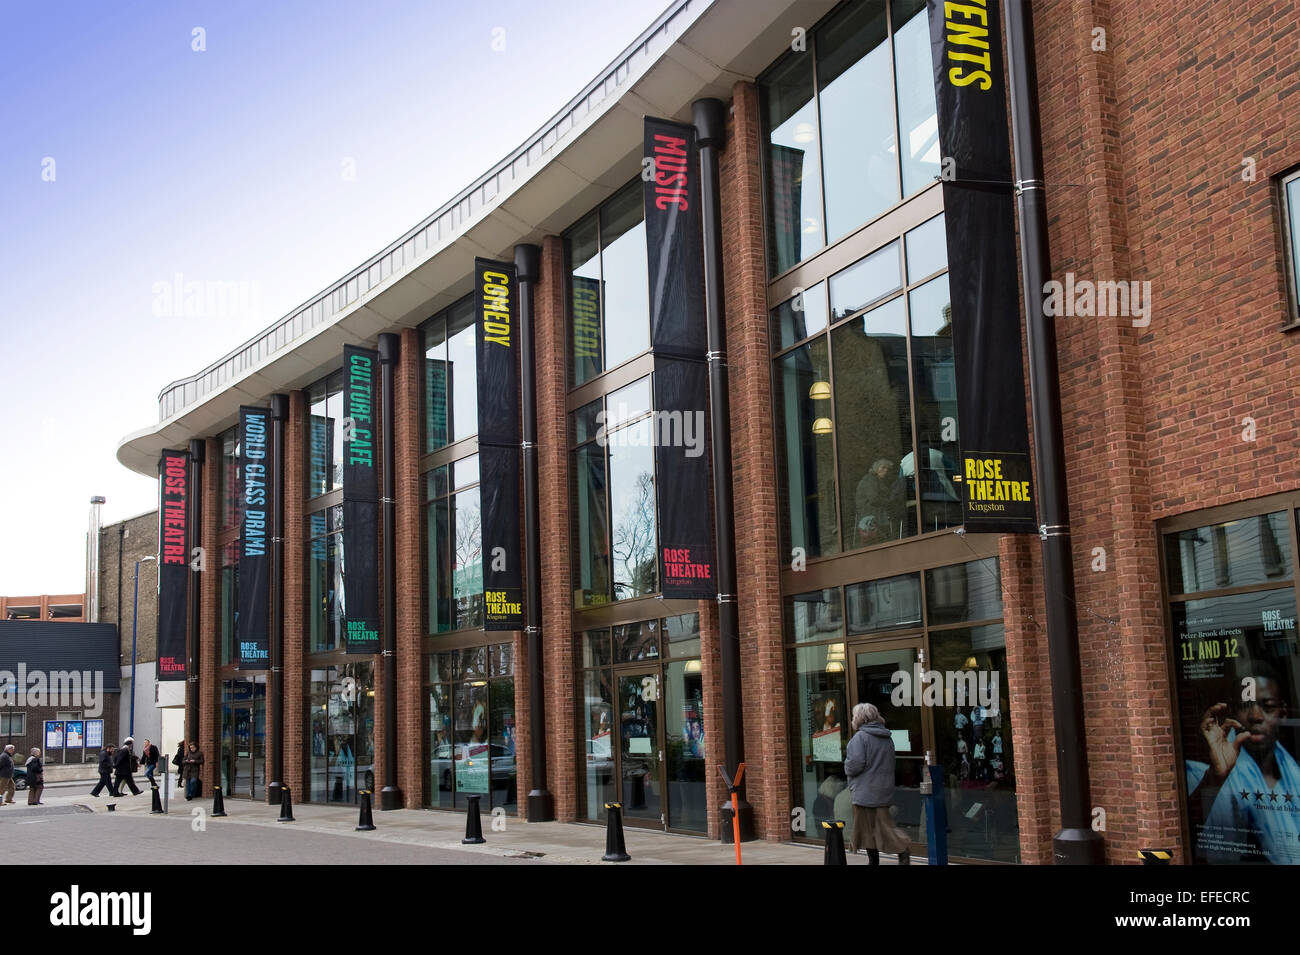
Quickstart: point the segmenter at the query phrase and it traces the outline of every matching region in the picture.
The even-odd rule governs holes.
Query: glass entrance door
[[[925,841],[924,810],[920,794],[920,784],[924,775],[931,728],[917,690],[914,666],[923,647],[920,636],[902,642],[892,641],[885,645],[858,645],[851,648],[855,678],[850,681],[851,707],[860,702],[874,704],[879,710],[892,737],[896,753],[894,810],[896,824],[918,844]],[[851,818],[845,824],[851,830]]]
[[[232,706],[233,724],[233,765],[230,772],[230,794],[253,796],[253,713],[251,704],[236,704]]]
[[[616,689],[619,712],[619,764],[616,777],[621,781],[621,798],[624,819],[630,823],[662,827],[666,825],[662,780],[663,760],[661,732],[660,677],[656,671],[619,672],[616,677]]]

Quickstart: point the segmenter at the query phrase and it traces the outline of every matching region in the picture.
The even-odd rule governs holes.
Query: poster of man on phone
[[[1180,725],[1184,757],[1192,862],[1218,864],[1300,864],[1300,778],[1297,688],[1300,684],[1300,658],[1297,654],[1296,600],[1293,586],[1189,600],[1171,604]]]

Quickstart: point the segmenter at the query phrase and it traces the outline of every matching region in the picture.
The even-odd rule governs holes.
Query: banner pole
[[[280,805],[283,785],[283,696],[284,584],[283,561],[285,462],[284,457],[285,423],[290,415],[288,394],[276,393],[270,399],[272,429],[271,442],[272,463],[271,474],[271,528],[270,615],[270,685],[268,689],[269,702],[270,751],[269,783],[266,790],[268,805]]]
[[[1061,829],[1053,838],[1053,857],[1056,864],[1105,864],[1103,839],[1090,825],[1090,799],[1079,653],[1065,461],[1061,420],[1055,325],[1045,316],[1042,288],[1051,271],[1044,192],[1036,76],[1031,18],[1024,0],[1007,0],[1004,11],[1020,234],[1035,457],[1038,480],[1050,674],[1059,782]]]
[[[380,385],[382,406],[381,451],[383,490],[382,516],[383,538],[384,621],[382,659],[383,663],[385,727],[384,752],[385,757],[384,786],[380,794],[380,810],[385,811],[400,809],[402,805],[402,794],[398,785],[397,748],[398,714],[396,652],[396,596],[395,485],[396,462],[394,452],[395,409],[394,370],[400,352],[400,335],[389,333],[379,335],[378,346],[381,375]]]

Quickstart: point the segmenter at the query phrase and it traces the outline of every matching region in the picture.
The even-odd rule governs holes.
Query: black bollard
[[[331,800],[335,802],[343,802],[343,780],[341,776],[335,778]]]
[[[361,800],[359,822],[354,831],[373,831],[377,827],[373,824],[371,802],[371,792],[368,790],[360,790]]]
[[[292,810],[292,804],[290,787],[286,786],[282,789],[281,811],[278,820],[280,822],[291,822],[295,821]]]
[[[227,814],[224,808],[223,788],[218,785],[214,787],[214,801],[211,815],[214,817],[226,817]]]
[[[151,814],[163,814],[163,811],[158,784],[154,783],[151,786],[152,801]]]
[[[462,842],[464,844],[482,844],[487,841],[483,838],[479,804],[481,796],[476,795],[467,796],[467,812],[466,835]]]
[[[845,822],[838,820],[821,822],[824,832],[825,850],[824,865],[831,865],[842,866],[847,865],[846,854],[843,833]]]
[[[630,856],[626,851],[621,818],[621,803],[606,803],[605,808],[607,812],[607,830],[606,851],[601,861],[618,862],[630,861]]]

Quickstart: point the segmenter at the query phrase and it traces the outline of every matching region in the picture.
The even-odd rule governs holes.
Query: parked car
[[[14,785],[16,790],[24,790],[28,788],[27,776],[25,766],[19,765],[15,765],[14,772]]]

